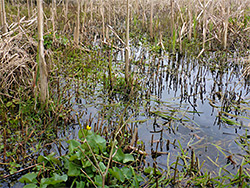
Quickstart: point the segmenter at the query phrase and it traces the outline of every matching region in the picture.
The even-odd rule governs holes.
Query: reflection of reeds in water
[[[221,58],[218,56],[207,57],[208,61],[207,65],[197,61],[195,59],[183,57],[173,57],[169,58],[165,56],[156,55],[146,56],[148,68],[141,68],[142,74],[145,69],[147,70],[147,78],[146,84],[151,94],[155,95],[159,98],[165,97],[171,93],[169,97],[177,97],[179,102],[190,104],[194,111],[198,112],[197,107],[199,102],[204,103],[209,99],[212,106],[219,106],[221,111],[229,113],[237,113],[237,103],[241,103],[243,96],[247,94],[248,90],[248,86],[243,87],[242,84],[238,84],[241,79],[241,70],[243,70],[243,66],[239,60],[233,60],[229,58]],[[145,55],[141,54],[142,58]]]

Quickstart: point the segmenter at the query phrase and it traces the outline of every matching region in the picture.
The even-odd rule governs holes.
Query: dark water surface
[[[139,139],[144,142],[146,151],[149,154],[146,159],[148,163],[152,163],[156,161],[158,165],[164,168],[167,166],[167,158],[170,154],[170,163],[175,161],[176,155],[180,154],[180,145],[185,150],[194,150],[201,163],[205,161],[203,168],[212,172],[214,171],[218,172],[219,168],[227,164],[227,156],[232,155],[236,163],[240,164],[242,159],[239,154],[243,153],[234,140],[239,136],[244,134],[250,122],[247,118],[249,117],[248,104],[243,105],[242,101],[248,102],[249,96],[249,88],[245,80],[242,76],[243,67],[241,58],[236,55],[217,55],[212,53],[208,56],[199,61],[194,58],[183,56],[165,54],[161,53],[153,53],[143,48],[138,48],[131,51],[132,61],[136,63],[131,67],[131,71],[141,79],[141,84],[144,89],[139,94],[144,96],[141,100],[139,113],[133,118],[136,120],[148,120],[143,123],[137,124]],[[82,118],[82,122],[86,122],[90,114],[97,119],[98,112],[108,109],[103,107],[107,103],[107,99],[103,99],[99,97],[94,98],[92,104],[87,98],[89,105],[84,99],[83,102],[86,109],[86,113]],[[114,63],[114,70],[123,68],[124,58],[121,52],[117,57]],[[159,141],[157,151],[166,152],[153,160],[151,154],[151,150],[155,151],[157,143],[155,142],[151,148],[152,134],[154,142]],[[236,121],[239,125],[230,125],[220,119],[221,114],[230,120]],[[121,101],[117,99],[112,102],[117,104]],[[169,142],[169,148],[165,145]],[[145,98],[150,102],[145,102]],[[216,166],[211,160],[216,162]],[[77,135],[78,129],[75,129]],[[228,113],[226,116],[224,112]]]
[[[217,167],[209,160],[217,161],[218,165],[222,166],[226,165],[227,160],[225,155],[233,155],[235,161],[240,165],[241,159],[238,154],[242,153],[240,149],[235,142],[238,134],[243,134],[248,128],[249,119],[245,118],[240,118],[239,116],[249,117],[249,110],[244,110],[240,115],[239,108],[242,108],[241,101],[248,101],[249,95],[249,88],[242,76],[242,62],[240,58],[222,58],[221,61],[215,55],[208,58],[204,58],[204,62],[198,62],[197,60],[178,56],[173,58],[163,57],[163,59],[156,61],[161,61],[161,65],[158,71],[160,77],[154,76],[156,85],[153,88],[151,94],[168,105],[158,104],[151,102],[151,108],[160,111],[170,111],[169,106],[174,106],[181,111],[178,116],[186,116],[182,119],[188,122],[178,121],[171,123],[174,128],[178,127],[177,131],[170,131],[169,127],[163,126],[168,122],[160,117],[155,118],[158,125],[157,130],[163,130],[162,140],[164,145],[167,140],[178,145],[177,140],[179,140],[182,148],[193,149],[201,162],[205,159],[204,168],[212,171]],[[153,133],[149,133],[154,129],[153,120],[139,126],[139,138],[144,141],[148,150],[151,150],[151,138]],[[227,118],[238,121],[239,125],[229,125],[219,120],[219,116],[223,111],[237,116],[231,119],[231,115]],[[157,158],[158,165],[166,166],[167,159],[167,155],[162,155]],[[171,145],[168,151],[163,146],[163,151],[168,152],[172,155],[176,155],[181,152]],[[160,133],[154,135],[154,140],[161,139]],[[224,154],[217,149],[216,145],[224,149]],[[195,113],[184,112],[189,110]],[[153,161],[148,157],[149,161]]]

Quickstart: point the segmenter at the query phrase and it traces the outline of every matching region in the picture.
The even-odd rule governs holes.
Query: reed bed
[[[143,36],[145,30],[150,37],[148,38],[159,40],[161,35],[167,49],[172,50],[185,51],[192,43],[199,44],[200,51],[205,50],[212,50],[221,49],[233,51],[237,49],[246,50],[249,48],[249,36],[250,32],[249,15],[250,9],[249,4],[249,0],[240,1],[234,0],[229,1],[225,0],[212,1],[206,0],[165,0],[161,1],[137,0],[129,0],[130,24],[130,33],[136,33]],[[109,27],[110,26],[114,29],[121,38],[125,40],[126,23],[125,22],[127,15],[127,1],[123,0],[105,0],[71,1],[66,0],[50,4],[45,3],[45,11],[46,15],[45,24],[45,29],[54,33],[66,33],[74,37],[75,43],[80,38],[80,42],[88,43],[92,43],[96,38],[100,38],[104,41],[108,41],[113,34]],[[15,16],[11,20],[18,22],[17,19],[23,16],[28,16],[35,12],[35,9],[31,10],[31,2],[24,7],[27,7],[26,12],[20,12],[18,16]],[[7,10],[7,17],[13,16],[12,10],[16,15],[17,7],[14,2],[11,10]],[[116,37],[111,41],[117,41]]]
[[[162,36],[166,46],[173,50],[185,51],[192,43],[201,44],[200,51],[205,50],[212,50],[221,49],[233,51],[237,49],[248,50],[250,29],[249,20],[249,0],[239,1],[235,0],[229,1],[225,0],[213,1],[203,0],[205,1],[195,0],[166,0],[160,1],[134,0],[130,0],[129,3],[130,18],[131,22],[130,27],[131,33],[135,32],[142,35],[145,30],[150,37],[158,39]],[[69,24],[69,28],[74,28],[82,33],[78,35],[85,35],[81,39],[87,42],[91,42],[97,34],[103,41],[109,39],[112,33],[108,27],[108,25],[112,26],[119,36],[125,40],[125,34],[126,26],[125,22],[127,14],[126,1],[115,0],[109,1],[94,1],[90,0],[88,1],[81,1],[80,6],[80,28],[77,29],[78,19],[72,20]],[[73,13],[79,16],[79,10],[74,9],[68,10],[66,4],[62,4],[62,8],[69,16]],[[72,2],[67,6],[72,7],[77,7],[77,3]],[[57,28],[57,31],[60,32],[61,28]],[[91,36],[91,31],[96,33]],[[172,47],[167,46],[171,44]]]

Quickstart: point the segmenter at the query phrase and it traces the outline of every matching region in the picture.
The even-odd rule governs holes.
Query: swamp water
[[[243,59],[236,56],[222,57],[212,53],[201,61],[183,56],[171,56],[168,54],[151,53],[143,48],[140,48],[132,51],[133,62],[137,62],[130,68],[137,78],[141,79],[142,91],[136,94],[139,99],[139,104],[137,113],[133,117],[133,121],[138,122],[134,126],[138,127],[138,140],[143,141],[147,154],[146,161],[151,166],[156,162],[161,168],[166,169],[167,165],[167,158],[170,154],[170,165],[176,160],[176,156],[181,153],[180,147],[185,151],[193,149],[201,164],[205,160],[202,170],[206,169],[212,173],[218,173],[220,167],[225,166],[228,162],[227,157],[231,155],[238,166],[242,160],[240,156],[242,152],[240,148],[235,142],[238,136],[244,134],[249,126],[249,112],[247,103],[249,98],[249,87],[242,75],[243,67],[242,65]],[[97,85],[95,94],[83,101],[81,105],[76,105],[76,111],[83,110],[86,112],[81,118],[81,122],[84,124],[90,119],[97,123],[98,114],[105,114],[109,120],[103,125],[108,127],[113,120],[118,121],[114,116],[122,114],[119,108],[119,103],[124,99],[118,98],[111,98],[114,108],[106,104],[111,102],[107,99],[102,98]],[[123,68],[123,55],[118,53],[115,62],[113,62],[114,70]],[[77,136],[80,127],[77,124],[72,131],[73,135]],[[228,165],[228,170],[236,169],[234,165]],[[154,152],[157,152],[157,157],[150,155]]]

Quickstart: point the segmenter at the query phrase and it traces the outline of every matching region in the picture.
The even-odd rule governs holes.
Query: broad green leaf
[[[79,176],[80,174],[80,168],[82,168],[78,165],[72,162],[69,162],[68,176]]]
[[[47,158],[46,158],[43,156],[39,156],[37,161],[38,163],[45,162],[45,165],[48,161]]]
[[[84,188],[85,186],[85,182],[81,181],[80,182],[76,182],[76,188]]]
[[[125,163],[129,162],[134,161],[134,159],[133,155],[129,154],[125,154],[124,156],[123,163]]]
[[[106,169],[106,167],[103,162],[99,162],[99,166],[102,172],[104,172]]]
[[[33,184],[28,184],[23,187],[24,188],[37,188],[38,186],[37,185],[32,183]]]
[[[86,168],[91,166],[92,165],[89,160],[86,160],[84,163],[83,161],[82,168]]]
[[[125,156],[125,155],[122,150],[123,149],[119,148],[118,149],[113,159],[117,161],[122,162]]]
[[[95,141],[99,147],[101,151],[104,151],[106,148],[106,140],[102,137],[99,135],[95,135]]]
[[[132,178],[133,174],[132,175],[132,170],[131,169],[127,167],[123,167],[121,170],[124,175],[128,180]]]
[[[113,169],[109,169],[110,173],[117,179],[121,182],[124,182],[125,181],[125,177],[120,169],[116,167],[111,168]]]
[[[95,184],[98,186],[102,186],[102,177],[100,175],[96,175],[94,179]]]
[[[78,146],[82,145],[77,141],[73,139],[66,142],[69,144],[69,152],[72,153],[77,147],[78,149]]]
[[[98,154],[99,152],[99,148],[101,152],[102,150],[102,152],[105,151],[106,147],[106,140],[102,137],[98,135],[94,134],[90,134],[92,135],[88,135],[86,138],[86,139],[92,150]],[[83,147],[86,148],[86,146]]]
[[[86,129],[81,129],[80,131],[79,129],[78,135],[79,139],[83,140],[83,139],[89,135],[95,134],[91,131]]]
[[[37,182],[36,178],[38,173],[27,173],[29,174],[25,174],[24,177],[23,175],[19,181],[22,183],[36,183]]]
[[[56,185],[62,182],[66,182],[68,178],[69,177],[65,174],[61,176],[55,173],[54,173],[52,177],[50,178],[42,178],[41,183],[43,185]]]
[[[55,155],[55,153],[53,152],[47,156],[47,160],[48,158],[50,162],[51,160],[52,162],[58,164],[56,165],[61,165],[60,159],[59,161],[58,159],[54,157]]]
[[[75,159],[80,160],[83,158],[84,158],[84,156],[81,150],[78,150],[78,151],[71,155],[69,159],[70,161],[74,161]],[[84,151],[84,150],[83,149],[83,151]]]
[[[69,177],[65,174],[61,176],[55,173],[54,173],[52,177],[49,179],[53,180],[53,184],[59,183],[62,182],[66,182],[68,178]]]

